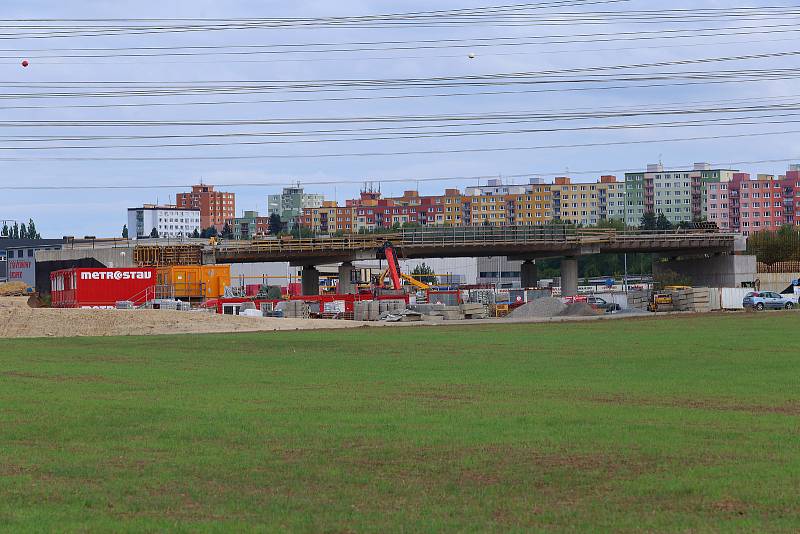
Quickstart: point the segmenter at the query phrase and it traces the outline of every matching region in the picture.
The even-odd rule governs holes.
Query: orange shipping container
[[[196,265],[194,266],[174,266],[158,268],[158,285],[173,287],[175,298],[218,298],[224,295],[225,286],[231,286],[230,265]]]

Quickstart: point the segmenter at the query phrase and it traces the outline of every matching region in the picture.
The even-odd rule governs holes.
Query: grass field
[[[591,531],[798,531],[800,519],[800,314],[766,313],[564,324],[372,329],[202,336],[0,340],[0,529],[9,531],[204,530],[371,531],[498,531],[540,529]]]

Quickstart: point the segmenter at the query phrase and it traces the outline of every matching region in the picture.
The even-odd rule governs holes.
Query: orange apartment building
[[[179,209],[200,209],[201,228],[205,229],[214,226],[218,231],[222,231],[226,222],[235,218],[236,209],[234,193],[215,191],[212,185],[199,184],[192,187],[192,192],[176,194],[176,204]]]

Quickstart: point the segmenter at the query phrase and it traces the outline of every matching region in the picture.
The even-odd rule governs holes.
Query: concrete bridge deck
[[[346,262],[376,258],[378,249],[387,241],[392,243],[401,258],[508,256],[521,259],[572,256],[602,253],[646,252],[679,254],[692,253],[722,253],[734,251],[735,235],[690,230],[654,231],[619,231],[599,229],[580,229],[558,226],[512,226],[508,227],[459,227],[408,229],[388,234],[357,234],[338,237],[321,237],[305,239],[270,239],[242,242],[224,242],[213,250],[217,263],[287,261],[297,265],[315,265],[323,263]]]
[[[733,253],[736,249],[735,235],[699,230],[646,231],[616,231],[612,229],[578,229],[566,226],[512,226],[508,227],[454,227],[407,229],[389,234],[359,234],[336,237],[320,237],[309,239],[269,239],[247,242],[224,242],[212,250],[217,263],[288,261],[302,267],[303,294],[317,294],[319,287],[319,273],[314,266],[327,263],[343,263],[339,270],[340,288],[349,288],[353,261],[379,258],[381,246],[388,241],[392,243],[399,257],[404,259],[494,256],[506,256],[524,261],[520,269],[523,287],[534,287],[538,279],[535,259],[561,257],[562,294],[568,296],[577,294],[578,278],[578,258],[584,255],[606,253],[648,252],[672,255]]]

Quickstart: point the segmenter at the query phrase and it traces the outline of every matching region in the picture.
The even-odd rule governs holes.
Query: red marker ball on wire
[[[28,67],[29,65],[29,64],[28,60],[23,60],[21,63],[22,67]]]

